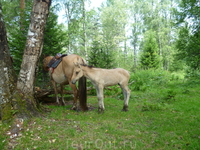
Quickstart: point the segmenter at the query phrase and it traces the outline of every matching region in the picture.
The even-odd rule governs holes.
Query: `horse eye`
[[[77,76],[79,72],[76,72],[76,74]]]

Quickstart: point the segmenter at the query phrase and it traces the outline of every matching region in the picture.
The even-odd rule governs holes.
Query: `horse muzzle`
[[[75,78],[74,80],[71,81],[72,84],[75,84],[76,82]]]

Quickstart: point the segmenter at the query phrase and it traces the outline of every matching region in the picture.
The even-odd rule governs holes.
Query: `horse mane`
[[[80,64],[81,66],[85,66],[89,68],[97,68],[99,67],[97,67],[90,65],[84,64]],[[105,68],[98,68],[100,69],[104,69]],[[112,69],[116,69],[118,68],[114,68]]]

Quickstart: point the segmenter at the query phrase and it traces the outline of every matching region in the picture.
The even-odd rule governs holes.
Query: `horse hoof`
[[[66,103],[64,102],[62,102],[62,106],[66,106]]]
[[[76,112],[80,112],[82,110],[77,107],[75,110]]]

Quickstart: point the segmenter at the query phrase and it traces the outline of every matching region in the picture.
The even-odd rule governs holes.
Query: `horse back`
[[[130,74],[129,71],[126,70],[122,68],[115,68],[118,70],[119,74],[120,74],[128,78],[130,78]]]
[[[94,69],[96,70],[92,73],[94,78],[98,84],[103,84],[105,86],[110,86],[118,84],[125,83],[127,84],[130,78],[130,75],[128,71],[124,69],[120,68],[115,68],[117,69]]]

